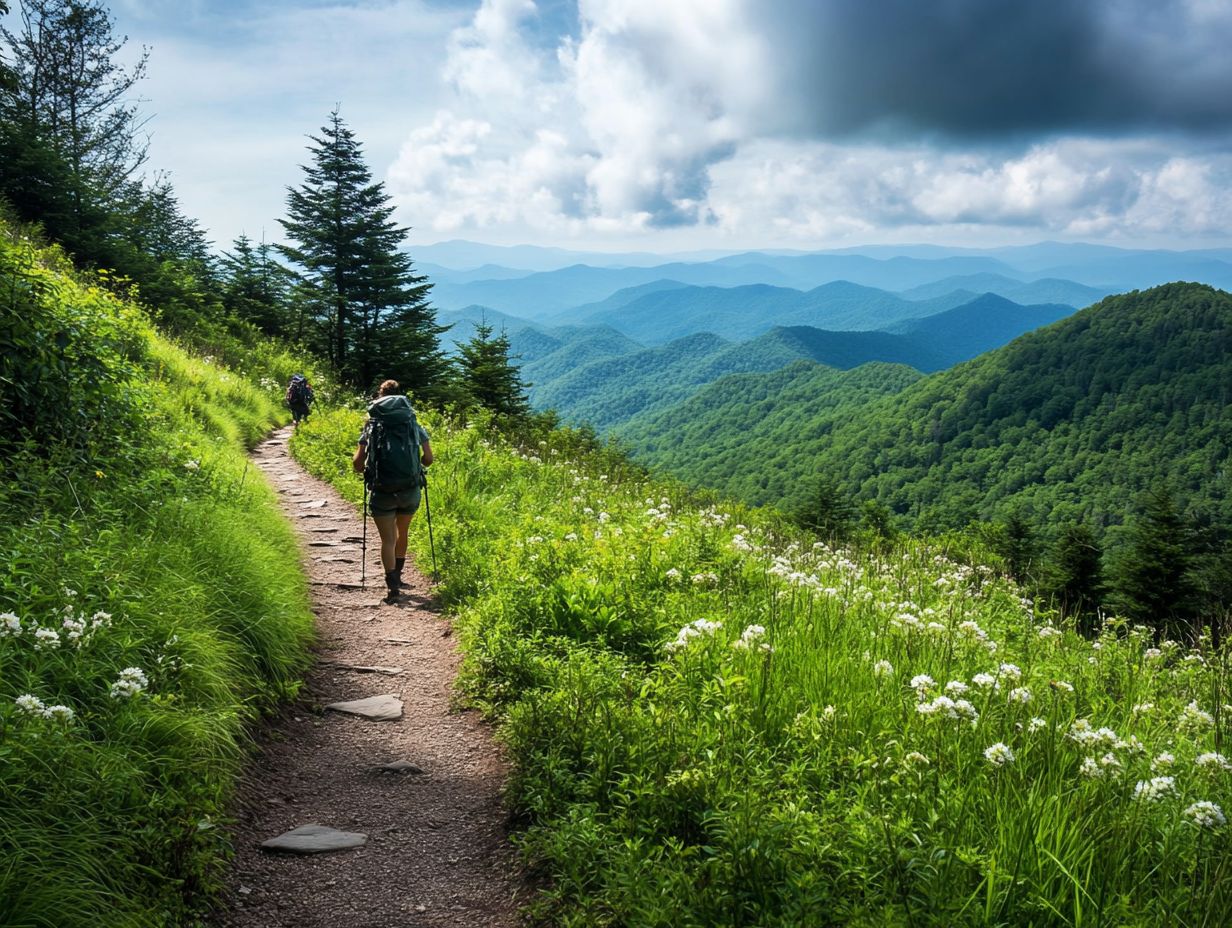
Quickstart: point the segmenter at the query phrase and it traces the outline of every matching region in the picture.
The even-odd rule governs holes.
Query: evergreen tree
[[[1062,615],[1069,617],[1091,616],[1098,608],[1102,587],[1100,546],[1092,530],[1086,524],[1072,524],[1064,527],[1053,550],[1048,585],[1049,591]]]
[[[223,278],[223,302],[231,315],[254,325],[264,333],[275,336],[287,336],[290,322],[288,305],[291,274],[283,265],[274,259],[271,246],[266,241],[257,246],[245,235],[241,234],[234,242],[232,252],[224,252],[220,262]]]
[[[837,482],[824,475],[816,477],[804,502],[795,509],[793,515],[795,520],[804,527],[815,531],[826,539],[837,542],[845,540],[850,534],[855,515],[855,510],[851,500],[839,488]]]
[[[1195,611],[1189,532],[1185,521],[1169,491],[1156,489],[1146,494],[1140,515],[1129,524],[1128,543],[1117,566],[1114,605],[1118,612],[1139,623],[1153,627],[1161,634],[1188,639],[1192,637]]]
[[[530,411],[526,390],[529,385],[522,382],[520,370],[512,362],[509,339],[505,331],[494,337],[492,326],[482,321],[476,325],[474,337],[459,346],[459,388],[466,404],[480,406],[490,410],[498,416],[514,419],[524,419]]]
[[[449,366],[438,341],[447,327],[437,325],[428,297],[430,286],[424,276],[414,274],[411,258],[399,248],[408,231],[392,222],[393,207],[382,183],[373,183],[358,142],[335,108],[319,136],[311,136],[311,162],[304,167],[305,183],[288,191],[288,218],[280,221],[294,245],[278,247],[282,254],[302,270],[297,296],[299,306],[312,323],[309,335],[330,361],[340,381],[365,390],[382,378],[393,377],[418,398],[435,399],[443,388]]]
[[[115,61],[128,39],[114,36],[112,18],[99,0],[21,0],[19,32],[0,26],[12,58],[11,77],[0,107],[21,136],[62,160],[71,185],[67,189],[74,226],[62,232],[84,234],[92,230],[91,208],[116,197],[146,160],[147,143],[140,133],[144,122],[129,94],[146,73],[148,51],[143,51],[130,71]]]
[[[997,537],[996,552],[1004,559],[1009,574],[1016,582],[1025,583],[1030,577],[1037,554],[1037,544],[1032,528],[1020,512],[1014,510],[1001,525]]]

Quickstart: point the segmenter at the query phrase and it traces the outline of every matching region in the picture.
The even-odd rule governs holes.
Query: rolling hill
[[[860,407],[860,414],[837,420],[808,397],[813,374],[806,366],[721,380],[676,406],[631,423],[620,433],[642,460],[756,503],[777,503],[796,499],[812,475],[827,475],[851,496],[880,501],[914,525],[935,530],[1002,515],[1012,506],[1041,525],[1082,520],[1101,528],[1121,522],[1136,493],[1162,481],[1183,501],[1206,508],[1225,524],[1232,521],[1229,467],[1232,434],[1232,295],[1203,285],[1178,283],[1113,297],[961,365],[919,380],[896,394]],[[730,467],[731,449],[736,440],[756,450],[740,469]]]

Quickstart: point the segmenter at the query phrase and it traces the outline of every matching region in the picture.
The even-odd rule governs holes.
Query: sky
[[[168,172],[185,208],[223,248],[240,234],[279,241],[287,187],[301,183],[309,142],[335,106],[361,142],[375,178],[385,182],[411,246],[458,238],[495,244],[530,243],[609,251],[775,248],[822,249],[891,242],[985,246],[1055,240],[1185,249],[1232,244],[1232,0],[328,0],[110,0],[117,31],[128,36],[127,56],[149,47],[149,74],[139,87],[152,136],[150,164]]]

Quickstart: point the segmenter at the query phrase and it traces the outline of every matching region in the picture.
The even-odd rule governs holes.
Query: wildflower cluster
[[[110,696],[114,699],[126,699],[134,697],[144,691],[148,685],[148,679],[145,673],[140,668],[130,667],[121,671],[119,678],[110,686]]]

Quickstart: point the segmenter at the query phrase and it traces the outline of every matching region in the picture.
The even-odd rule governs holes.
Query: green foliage
[[[458,386],[466,406],[488,409],[495,416],[515,421],[525,419],[530,411],[524,384],[519,371],[511,362],[509,337],[503,332],[494,338],[492,326],[480,321],[476,326],[474,337],[459,346],[458,373]]]
[[[6,231],[0,237],[0,338],[5,338],[0,400],[4,448],[0,456],[0,554],[7,568],[0,580],[0,891],[0,925],[66,927],[183,925],[217,884],[228,840],[219,826],[242,758],[246,724],[262,708],[297,688],[311,634],[311,616],[292,536],[268,487],[250,467],[243,450],[282,418],[279,388],[264,387],[209,359],[195,358],[159,336],[141,311],[110,296],[96,279],[76,278],[56,249],[42,251]],[[253,366],[281,357],[260,345],[244,357]]]
[[[516,766],[509,793],[525,854],[547,877],[537,912],[555,924],[576,926],[897,925],[933,926],[1222,924],[1231,918],[1229,830],[1206,802],[1232,809],[1228,761],[1216,752],[1226,743],[1228,666],[1203,638],[1193,652],[1172,641],[1156,647],[1150,629],[1113,620],[1091,642],[1023,598],[1021,589],[977,564],[987,556],[970,536],[869,550],[831,547],[795,533],[768,513],[698,503],[678,487],[663,486],[572,445],[572,433],[556,433],[513,447],[475,422],[464,428],[433,419],[432,510],[442,587],[465,650],[464,682],[471,699],[497,716]],[[357,480],[343,475],[361,418],[358,412],[321,419],[295,437],[294,452],[357,498]],[[419,557],[427,557],[426,525],[416,519],[411,536]]]
[[[966,364],[929,376],[906,389],[861,407],[858,415],[835,417],[830,404],[846,402],[838,389],[824,396],[810,381],[819,374],[802,368],[726,381],[703,390],[686,403],[630,425],[622,434],[646,463],[665,467],[677,476],[756,503],[791,503],[804,475],[820,470],[830,475],[847,495],[887,505],[905,525],[936,531],[994,519],[1013,509],[1036,529],[1084,521],[1100,536],[1127,516],[1126,501],[1158,481],[1170,487],[1182,508],[1193,505],[1209,508],[1216,523],[1232,523],[1228,463],[1232,445],[1232,411],[1228,347],[1232,334],[1232,296],[1200,284],[1173,284],[1109,299]],[[726,465],[737,442],[758,450],[739,471]]]
[[[382,379],[393,378],[419,398],[436,398],[446,385],[448,367],[438,341],[446,328],[437,324],[427,296],[430,286],[423,275],[415,275],[410,257],[400,247],[407,231],[392,222],[393,208],[382,183],[373,183],[358,141],[335,109],[309,150],[311,157],[302,186],[288,191],[288,218],[280,221],[294,245],[278,247],[280,252],[303,271],[296,297],[313,322],[307,330],[311,345],[327,357],[338,380],[353,388],[371,391]]]

